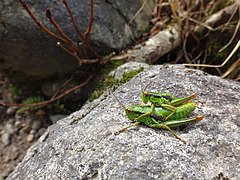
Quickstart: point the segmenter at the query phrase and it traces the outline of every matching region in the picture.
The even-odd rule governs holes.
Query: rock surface
[[[211,179],[223,178],[240,179],[240,143],[239,136],[240,132],[239,123],[240,111],[239,107],[240,103],[240,83],[209,75],[201,71],[186,68],[180,65],[148,66],[141,74],[141,76],[144,88],[151,80],[153,82],[149,90],[161,91],[168,91],[173,93],[177,96],[184,96],[197,91],[198,96],[194,101],[198,102],[199,106],[193,115],[203,115],[206,117],[201,122],[190,124],[175,130],[188,143],[184,143],[175,138],[168,131],[150,128],[143,125],[140,125],[118,135],[113,134],[118,130],[130,124],[130,120],[126,117],[122,108],[112,95],[103,95],[98,99],[86,105],[79,111],[60,121],[49,128],[36,144],[29,149],[24,159],[15,170],[8,178],[8,180],[25,179],[135,179]],[[138,75],[118,88],[114,93],[123,104],[136,104],[140,102],[141,93],[139,89],[140,83]],[[135,64],[130,62],[128,65]]]
[[[57,41],[45,33],[36,25],[23,8],[18,1],[12,0],[1,0],[0,7],[0,71],[4,73],[13,81],[26,81],[26,77],[30,80],[37,79],[42,79],[65,74],[70,73],[77,68],[77,61],[55,45]],[[142,6],[142,0],[128,1],[129,0],[118,1],[110,1],[94,0],[94,24],[91,32],[90,43],[93,49],[103,54],[111,52],[114,50],[118,51],[130,45],[149,28],[149,23],[152,16],[152,12],[154,5],[154,0],[149,0]],[[57,0],[45,1],[37,0],[28,0],[27,3],[34,14],[39,20],[43,24],[54,32],[56,32],[45,16],[46,8],[50,9],[53,17],[63,30],[76,44],[82,40],[76,32],[67,12],[65,7],[61,1]],[[67,1],[72,9],[74,16],[77,20],[80,29],[84,32],[88,26],[90,13],[90,0],[78,0],[76,1]]]

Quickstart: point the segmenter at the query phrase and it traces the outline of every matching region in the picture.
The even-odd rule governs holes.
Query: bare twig
[[[240,21],[238,21],[238,22],[233,35],[229,42],[223,47],[218,51],[221,52],[229,46],[232,42],[238,32],[240,25]],[[240,9],[239,11],[239,19],[240,17]]]
[[[46,11],[46,15],[49,21],[54,27],[60,35],[58,35],[54,33],[47,28],[42,24],[40,22],[33,14],[29,7],[24,0],[19,0],[22,5],[36,24],[48,34],[58,40],[57,44],[55,44],[67,53],[73,56],[78,62],[79,66],[83,64],[91,64],[99,62],[99,60],[97,59],[84,59],[80,58],[80,53],[76,44],[70,39],[68,35],[66,35],[58,24],[53,17],[52,18],[51,12],[48,8]],[[87,29],[85,33],[83,35],[80,30],[80,29],[77,25],[76,19],[75,19],[71,10],[66,0],[62,0],[62,1],[66,8],[69,14],[73,24],[76,30],[82,39],[83,43],[82,47],[85,57],[87,57],[87,54],[85,48],[88,47],[87,41],[88,41],[91,30],[93,25],[94,15],[94,2],[95,1],[91,0],[91,10],[89,24]],[[99,57],[93,50],[89,47],[90,50],[98,57]]]
[[[216,24],[218,24],[218,26],[226,24],[231,20],[233,16],[239,8],[239,5],[236,3],[234,3],[234,4],[227,7],[215,13],[208,17],[206,21],[204,23],[205,26],[199,25],[201,26],[196,26],[194,30],[196,32],[202,32],[204,29],[206,25],[215,29],[213,26]],[[224,20],[223,18],[224,16]]]
[[[27,11],[30,16],[38,26],[48,34],[56,39],[65,43],[67,43],[66,40],[57,35],[51,31],[39,21],[38,20],[33,14],[30,9],[29,7],[24,0],[19,0],[19,1],[22,5],[26,11]]]
[[[62,1],[66,8],[69,14],[74,26],[76,30],[80,36],[83,41],[84,37],[84,36],[77,24],[77,22],[74,16],[73,15],[73,14],[70,7],[67,2],[67,0],[64,0]]]
[[[15,104],[0,102],[0,106],[11,107],[11,106],[20,107],[27,107],[44,106],[54,102],[71,93],[76,90],[81,88],[90,82],[90,81],[93,77],[93,75],[90,75],[87,80],[79,85],[76,86],[67,90],[61,94],[53,98],[51,98],[48,100],[36,103],[30,104]]]
[[[91,0],[90,7],[90,17],[88,27],[84,34],[84,39],[83,44],[85,45],[88,41],[90,33],[91,32],[94,20],[94,0]]]
[[[62,1],[66,8],[73,24],[75,29],[79,35],[81,39],[81,43],[78,45],[81,45],[84,56],[85,57],[87,57],[87,53],[85,48],[86,47],[82,46],[82,42],[84,39],[84,35],[80,29],[77,24],[77,22],[69,5],[67,2],[67,0],[62,0]]]

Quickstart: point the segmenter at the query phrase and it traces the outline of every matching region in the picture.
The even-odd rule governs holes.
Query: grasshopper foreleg
[[[153,112],[154,110],[154,106],[155,108],[154,104],[152,104],[149,112],[146,113],[141,115],[133,120],[134,121],[136,121],[141,118],[146,116],[150,116]]]

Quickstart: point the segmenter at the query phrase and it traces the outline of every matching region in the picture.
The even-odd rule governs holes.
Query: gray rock
[[[18,81],[27,82],[27,80],[45,79],[51,77],[55,77],[62,76],[67,73],[72,73],[77,67],[77,63],[75,59],[56,46],[57,41],[38,28],[38,27],[29,16],[17,0],[1,0],[0,7],[0,71],[6,74],[11,81]],[[154,7],[154,0],[149,0],[142,6],[142,0],[128,1],[129,0],[118,1],[114,0],[108,1],[94,0],[94,22],[89,43],[95,52],[102,54],[114,51],[118,51],[128,46],[148,29],[149,23],[152,16],[152,11]],[[82,40],[76,32],[67,12],[65,7],[62,2],[58,0],[44,1],[29,0],[27,3],[38,19],[47,27],[53,31],[56,32],[45,16],[45,12],[48,7],[51,11],[53,17],[63,30],[74,42],[78,43]],[[89,25],[90,4],[90,0],[78,0],[76,1],[67,1],[72,9],[74,15],[81,30],[84,32]]]
[[[57,122],[57,124],[50,126],[37,143],[30,148],[25,157],[12,174],[11,173],[7,180],[26,179],[128,179],[213,179],[219,177],[229,178],[235,180],[240,179],[240,142],[239,137],[240,131],[239,124],[240,84],[237,82],[210,75],[198,70],[189,69],[180,65],[148,66],[141,74],[141,76],[144,88],[150,81],[154,81],[149,89],[161,92],[167,91],[171,92],[177,96],[185,96],[197,91],[198,96],[194,101],[198,102],[199,106],[193,115],[205,115],[204,120],[184,126],[183,128],[178,128],[174,131],[188,142],[186,144],[180,141],[167,131],[159,129],[153,129],[142,125],[132,128],[125,132],[115,135],[114,133],[123,127],[131,124],[130,120],[126,117],[122,108],[112,95],[102,96],[94,101],[84,106],[80,111],[76,112],[64,119]],[[138,104],[140,100],[141,94],[139,90],[140,83],[138,75],[125,84],[119,87],[114,93],[123,104]]]
[[[56,121],[60,121],[59,120],[64,118],[68,115],[61,114],[58,114],[54,115],[50,115],[49,117],[53,125],[54,124],[58,122]]]

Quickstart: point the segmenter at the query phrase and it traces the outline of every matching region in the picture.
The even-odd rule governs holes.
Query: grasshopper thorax
[[[156,105],[167,104],[173,100],[175,98],[174,95],[173,95],[169,93],[163,93],[147,92],[143,92],[142,96],[142,100],[145,104],[146,103],[149,101],[154,104]]]
[[[173,95],[169,93],[164,93],[148,92],[146,91],[147,87],[149,87],[152,82],[150,82],[144,89],[142,92],[142,99],[143,103],[148,103],[149,101],[154,104],[156,105],[167,104],[173,100],[174,99],[174,95]]]

